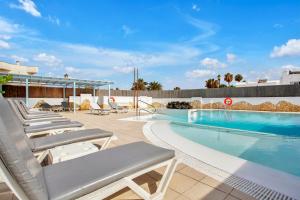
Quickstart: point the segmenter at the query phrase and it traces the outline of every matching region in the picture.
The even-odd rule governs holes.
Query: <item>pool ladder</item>
[[[138,116],[140,116],[142,110],[143,111],[144,111],[151,114],[154,114],[158,112],[158,109],[155,107],[153,105],[141,100],[139,100],[137,101],[145,104],[151,107],[153,110],[148,109],[144,108],[139,108],[138,112]]]

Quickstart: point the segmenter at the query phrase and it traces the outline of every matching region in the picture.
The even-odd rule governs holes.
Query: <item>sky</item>
[[[50,0],[0,0],[0,60],[13,63],[17,60],[26,65],[39,67],[39,75],[45,76],[62,77],[66,72],[70,77],[85,79],[115,81],[114,87],[122,89],[129,89],[132,83],[134,67],[138,67],[142,78],[147,82],[156,81],[160,82],[164,89],[172,89],[177,86],[183,89],[201,88],[205,86],[205,79],[216,78],[218,74],[223,75],[228,72],[235,74],[241,73],[246,81],[255,81],[262,78],[266,78],[270,80],[279,79],[284,69],[300,70],[300,0],[191,0],[164,0],[159,1],[151,0]]]

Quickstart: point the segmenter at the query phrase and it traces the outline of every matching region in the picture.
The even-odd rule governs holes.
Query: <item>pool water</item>
[[[276,113],[254,112],[248,112],[216,110],[206,110],[191,112],[186,110],[176,111],[167,111],[167,115],[159,115],[157,119],[166,119],[172,121],[171,126],[174,132],[186,138],[195,142],[225,153],[267,166],[276,169],[298,176],[300,176],[300,114]]]

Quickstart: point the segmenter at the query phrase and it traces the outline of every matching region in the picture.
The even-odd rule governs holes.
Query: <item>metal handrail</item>
[[[153,108],[154,110],[155,111],[151,111],[149,110],[144,108],[140,108],[139,111],[139,116],[140,114],[141,109],[142,110],[152,114],[156,113],[157,111],[156,107],[151,104],[148,103],[139,99],[138,100],[138,101],[143,103]]]

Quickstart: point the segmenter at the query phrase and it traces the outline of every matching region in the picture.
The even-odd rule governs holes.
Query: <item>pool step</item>
[[[238,189],[238,190],[247,194],[259,200],[297,200],[293,198],[281,193],[275,191],[263,186],[257,184],[242,178],[235,176],[231,176],[224,181],[224,182],[234,188]]]

